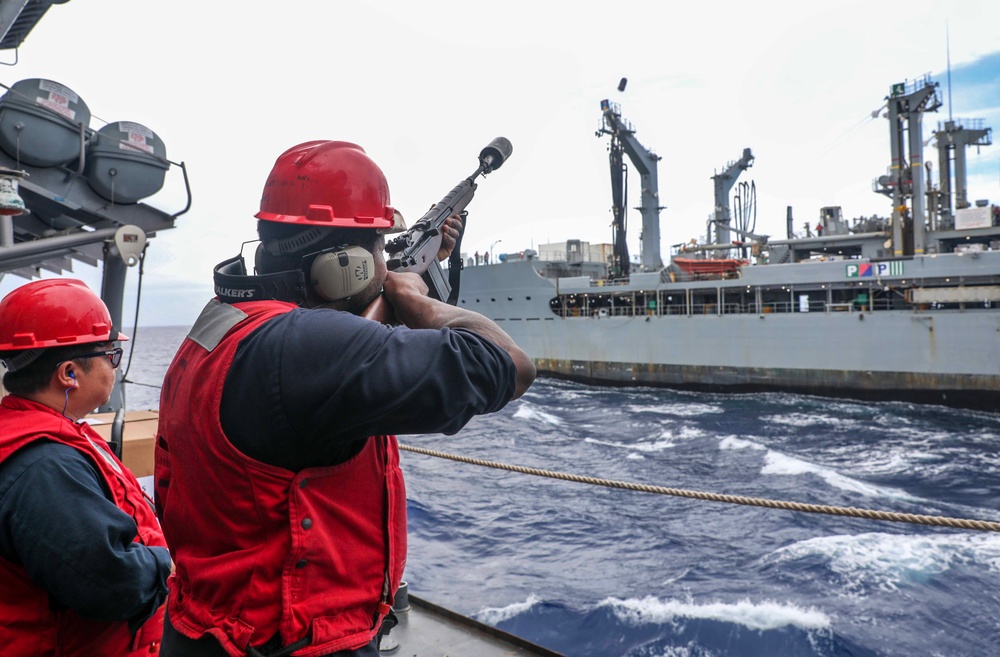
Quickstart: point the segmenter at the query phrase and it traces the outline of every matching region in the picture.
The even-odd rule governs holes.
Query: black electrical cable
[[[125,407],[125,383],[137,383],[126,379],[130,370],[137,340],[138,324],[138,320],[141,302],[141,294],[144,275],[144,264],[146,252],[148,246],[148,242],[139,257],[139,273],[137,289],[135,312],[130,343],[128,363],[122,377],[122,407]]]

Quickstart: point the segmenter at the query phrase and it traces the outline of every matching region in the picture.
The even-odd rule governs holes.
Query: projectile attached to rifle
[[[432,297],[453,305],[457,303],[460,275],[462,264],[460,248],[465,226],[465,208],[472,199],[477,188],[476,179],[500,168],[513,151],[509,140],[499,136],[483,149],[479,156],[480,166],[469,176],[461,182],[405,232],[387,243],[385,249],[389,256],[386,262],[387,270],[395,272],[409,272],[421,274],[428,286]],[[442,240],[445,221],[454,214],[461,214],[463,222],[462,231],[449,260],[449,276],[447,279],[437,259]]]

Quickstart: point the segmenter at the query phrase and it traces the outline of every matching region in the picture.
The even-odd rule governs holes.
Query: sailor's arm
[[[0,523],[5,531],[0,543],[0,555],[21,564],[36,583],[48,590],[53,599],[87,617],[98,620],[142,622],[166,600],[166,580],[173,567],[167,548],[147,546],[133,540],[137,532],[133,519],[107,499],[93,466],[82,453],[71,447],[42,440],[23,448],[4,462],[0,472],[0,481],[11,485],[0,486]]]
[[[452,306],[427,296],[428,288],[419,275],[410,273],[397,274],[389,271],[384,285],[383,294],[394,309],[398,321],[409,328],[420,329],[434,329],[447,328],[468,330],[488,339],[509,354],[517,371],[515,392],[511,399],[519,398],[535,380],[536,372],[533,362],[496,323],[482,315],[468,309]]]

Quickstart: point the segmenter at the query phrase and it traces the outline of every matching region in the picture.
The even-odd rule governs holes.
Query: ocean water
[[[1000,534],[763,509],[613,489],[523,475],[402,452],[409,497],[410,546],[406,577],[414,594],[573,657],[874,656],[987,656],[1000,654]],[[902,403],[867,403],[784,394],[723,395],[636,388],[599,388],[539,379],[524,397],[497,414],[477,418],[456,436],[400,436],[401,443],[489,460],[601,478],[738,495],[881,510],[1000,521],[1000,415]],[[127,396],[129,409],[156,407],[159,383],[185,328],[139,328]]]

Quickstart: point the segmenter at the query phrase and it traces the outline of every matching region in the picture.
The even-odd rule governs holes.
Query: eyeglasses
[[[95,352],[75,356],[71,359],[74,360],[104,356],[110,359],[111,364],[113,368],[117,368],[120,364],[123,353],[123,349],[119,347],[107,350]]]

